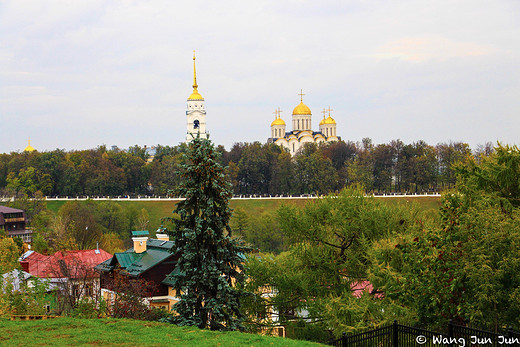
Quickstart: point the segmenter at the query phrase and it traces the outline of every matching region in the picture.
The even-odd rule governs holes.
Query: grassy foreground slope
[[[216,332],[161,323],[121,319],[76,319],[63,317],[48,320],[28,321],[18,321],[0,320],[0,346],[28,346],[41,345],[62,346],[66,345],[75,346],[91,345],[98,346],[232,346],[320,346],[314,343],[274,337],[235,332]]]
[[[249,216],[258,215],[264,212],[271,212],[275,211],[283,204],[291,204],[301,206],[309,202],[315,201],[312,199],[251,199],[249,200],[231,200],[230,206],[234,209],[239,208],[243,208]],[[174,210],[176,202],[172,201],[144,201],[119,201],[118,203],[125,207],[128,206],[133,206],[139,211],[144,208],[148,212],[150,219],[150,231],[156,230],[160,225],[160,218],[172,216],[172,211]],[[416,204],[420,208],[426,210],[438,210],[440,203],[440,197],[430,196],[428,197],[376,197],[387,204],[402,204],[409,205]],[[47,208],[56,212],[65,204],[65,201],[46,201]]]

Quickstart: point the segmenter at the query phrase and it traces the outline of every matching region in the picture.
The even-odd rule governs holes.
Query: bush
[[[72,312],[71,311],[71,316],[77,318],[90,318],[88,319],[97,318],[101,318],[106,316],[107,307],[106,303],[102,298],[98,304],[88,298],[81,298],[76,304]]]

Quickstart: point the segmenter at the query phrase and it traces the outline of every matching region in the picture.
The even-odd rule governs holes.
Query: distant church
[[[336,121],[330,116],[331,109],[323,110],[323,118],[319,124],[319,131],[313,131],[311,119],[312,115],[309,107],[303,103],[303,93],[300,91],[300,104],[295,107],[292,113],[292,131],[286,132],[286,123],[281,119],[280,115],[281,111],[279,109],[275,111],[275,119],[271,124],[271,136],[268,140],[268,143],[274,143],[288,149],[293,157],[305,143],[315,143],[332,142],[342,139],[336,135]],[[328,118],[325,117],[328,111]]]
[[[28,145],[24,150],[24,152],[28,152],[30,153],[36,151],[36,149],[35,148],[31,146],[31,142],[30,137],[28,141]]]
[[[188,97],[187,102],[187,109],[186,114],[187,126],[186,143],[190,142],[194,138],[198,136],[196,135],[200,132],[201,138],[207,138],[206,125],[206,112],[204,106],[204,99],[198,91],[198,87],[196,79],[195,57],[195,53],[194,51],[193,59],[194,79],[193,86],[193,90],[192,94]]]

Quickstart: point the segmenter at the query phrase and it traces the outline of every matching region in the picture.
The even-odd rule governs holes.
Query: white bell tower
[[[197,134],[200,133],[201,138],[206,138],[207,135],[206,130],[206,113],[204,105],[204,99],[199,93],[197,89],[198,87],[196,79],[195,56],[195,50],[194,52],[193,59],[194,69],[194,73],[193,92],[187,100],[187,109],[186,113],[187,127],[186,143],[190,142],[193,138],[197,137]]]

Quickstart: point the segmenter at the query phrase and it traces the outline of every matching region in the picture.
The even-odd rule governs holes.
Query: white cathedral
[[[336,135],[336,121],[330,116],[331,109],[323,110],[323,118],[319,124],[319,131],[313,131],[311,119],[312,115],[309,107],[303,103],[303,93],[300,91],[300,104],[295,107],[292,113],[292,131],[286,132],[286,124],[281,118],[279,109],[275,111],[275,119],[271,124],[271,136],[268,140],[268,143],[274,143],[288,149],[293,157],[305,143],[320,143],[338,141],[341,139]],[[328,111],[328,118],[325,117]]]
[[[323,110],[323,118],[319,124],[319,131],[312,131],[311,109],[303,103],[303,93],[300,91],[300,104],[295,107],[292,113],[292,131],[286,132],[286,124],[280,117],[281,110],[275,111],[276,116],[274,121],[271,124],[271,136],[268,140],[268,143],[274,143],[288,149],[293,157],[305,143],[320,143],[337,141],[341,139],[336,136],[336,121],[330,116],[331,109]],[[204,105],[204,99],[198,91],[198,87],[196,79],[195,52],[193,58],[193,91],[187,100],[186,122],[187,127],[186,140],[187,144],[200,133],[201,137],[206,138],[208,134],[206,130],[206,111]]]
[[[206,125],[206,112],[204,106],[204,99],[198,91],[198,87],[196,79],[195,56],[194,52],[193,59],[194,79],[193,86],[193,90],[192,94],[188,97],[187,102],[187,109],[186,113],[187,125],[186,144],[194,138],[200,133],[201,138],[207,138]]]

